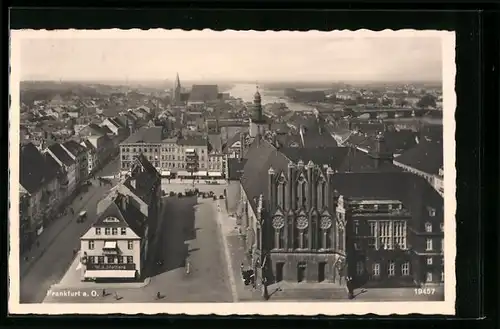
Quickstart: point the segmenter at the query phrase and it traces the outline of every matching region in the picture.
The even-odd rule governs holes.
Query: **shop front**
[[[130,280],[135,279],[138,277],[135,264],[87,264],[86,270],[84,275],[85,279],[95,280],[104,279],[126,279]]]

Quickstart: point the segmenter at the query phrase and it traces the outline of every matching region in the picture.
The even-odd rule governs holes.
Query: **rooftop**
[[[143,127],[130,136],[124,141],[120,144],[143,143],[161,143],[163,138],[162,127]]]

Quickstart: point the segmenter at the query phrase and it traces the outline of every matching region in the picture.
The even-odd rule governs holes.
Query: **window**
[[[128,249],[131,250],[132,250],[134,245],[134,241],[128,241]]]
[[[435,217],[436,213],[436,210],[433,208],[430,207],[428,208],[429,214],[430,217]]]
[[[95,264],[95,256],[89,256],[88,259],[88,263],[91,264]]]
[[[394,261],[389,261],[388,270],[388,276],[394,276],[395,274],[395,265]]]
[[[354,234],[357,235],[359,234],[359,220],[355,220],[354,223],[353,227],[354,229]]]
[[[93,240],[89,240],[88,243],[88,248],[89,250],[93,250],[95,246],[95,245]]]
[[[393,249],[392,236],[392,226],[390,221],[380,221],[379,224],[379,248],[384,249],[391,250]]]
[[[440,223],[440,231],[443,232],[444,232],[444,223]]]
[[[444,266],[445,262],[444,264],[444,257],[441,257],[441,266]]]
[[[403,276],[407,276],[410,275],[410,266],[409,262],[406,262],[401,265],[401,273]]]
[[[445,274],[444,271],[445,270],[441,271],[441,275],[440,280],[442,282],[444,282],[445,278]]]
[[[95,233],[96,235],[100,235],[101,233],[101,228],[95,228]]]
[[[378,263],[373,263],[372,266],[372,270],[373,276],[377,277],[380,276],[380,264]]]
[[[121,235],[126,235],[126,228],[121,228]]]
[[[111,229],[109,228],[105,228],[105,235],[110,235],[111,231]]]
[[[426,251],[432,251],[433,249],[433,243],[431,238],[427,238],[429,239],[426,239]]]
[[[104,262],[104,256],[99,256],[98,255],[97,260],[99,264],[103,264]]]
[[[433,280],[432,272],[427,272],[426,275],[426,282],[432,282]]]
[[[427,265],[432,265],[433,263],[433,258],[431,257],[427,257]]]
[[[127,256],[127,264],[132,264],[133,262],[133,256]]]
[[[282,182],[280,182],[277,187],[277,206],[283,209],[285,205],[284,203],[285,195],[285,184]]]
[[[107,263],[110,264],[115,264],[116,256],[107,256]]]
[[[426,223],[425,224],[425,232],[430,233],[432,233],[432,224],[428,222]]]
[[[444,242],[444,238],[441,238],[441,251],[444,252],[444,245],[445,247]]]
[[[377,222],[375,221],[368,221],[369,231],[370,229],[370,235],[368,239],[368,247],[372,249],[374,249],[376,246],[377,234]]]
[[[406,221],[396,221],[393,223],[394,227],[393,231],[394,237],[394,245],[399,248],[404,250],[407,248],[406,243]]]
[[[118,228],[112,228],[112,235],[117,235],[118,233]]]
[[[358,261],[356,264],[356,272],[358,276],[362,275],[363,274],[364,266],[363,262],[362,261]]]
[[[123,256],[119,256],[117,257],[118,261],[118,264],[123,264],[124,262],[124,257]]]

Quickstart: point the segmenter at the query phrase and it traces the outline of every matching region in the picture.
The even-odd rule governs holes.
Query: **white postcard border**
[[[297,32],[293,31],[233,31],[215,32],[210,30],[192,31],[172,30],[166,35],[165,30],[157,29],[145,31],[136,29],[128,30],[110,29],[112,30],[60,30],[56,31],[38,30],[21,30],[11,31],[10,38],[11,45],[10,54],[10,82],[11,106],[9,110],[9,189],[10,193],[9,226],[10,241],[9,268],[9,313],[16,314],[170,314],[205,315],[209,314],[224,315],[316,315],[375,314],[379,315],[402,314],[436,314],[455,315],[456,283],[455,267],[456,247],[456,230],[455,215],[456,211],[455,184],[456,177],[455,160],[455,111],[456,105],[455,82],[456,67],[455,62],[455,33],[447,31],[387,30],[376,32],[367,30],[326,32],[320,31]],[[438,37],[442,38],[443,78],[443,125],[444,143],[445,229],[445,300],[437,302],[432,301],[416,302],[359,302],[355,300],[324,302],[292,302],[210,303],[163,303],[129,304],[124,303],[110,304],[19,304],[20,294],[19,243],[19,162],[20,86],[20,40],[26,39],[69,38],[151,38],[180,37],[184,38],[215,37],[220,38],[240,36],[244,37],[255,33],[264,38],[272,38],[279,34],[284,35],[301,33],[305,38],[319,37],[325,34],[348,38],[385,37]]]

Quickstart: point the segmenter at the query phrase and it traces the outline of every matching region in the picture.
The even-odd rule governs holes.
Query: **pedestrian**
[[[161,295],[159,291],[158,290],[156,297],[157,299],[161,299]]]
[[[104,298],[107,294],[106,295],[106,291],[104,288],[102,291],[102,295]]]
[[[348,297],[349,299],[353,299],[354,298],[353,287],[352,277],[348,277],[346,278],[346,282],[348,293]]]
[[[119,298],[118,294],[117,293],[116,291],[114,296],[117,301]]]

